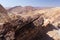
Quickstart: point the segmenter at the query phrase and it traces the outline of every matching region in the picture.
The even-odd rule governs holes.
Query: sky
[[[4,7],[8,7],[19,6],[28,6],[41,7],[60,7],[60,0],[0,0],[0,5],[1,3]]]

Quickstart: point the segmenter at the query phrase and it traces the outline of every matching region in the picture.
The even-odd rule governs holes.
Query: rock
[[[4,23],[3,26],[2,25],[4,31],[2,32],[3,37],[5,38],[6,40],[14,40],[15,39],[15,35],[17,35],[18,31],[20,32],[19,30],[22,29],[22,28],[25,29],[24,27],[27,25],[29,29],[29,25],[30,25],[30,23],[34,22],[36,20],[41,16],[40,14],[33,14],[33,15],[28,15],[28,16],[27,15],[23,15],[23,16],[22,15],[15,15],[15,18],[13,19],[13,17],[11,17],[12,19],[9,21]],[[31,26],[33,26],[33,24],[31,24]],[[35,31],[34,29],[33,31]],[[29,31],[26,29],[26,30]],[[28,34],[31,35],[31,34]],[[28,35],[26,37],[27,37]],[[13,19],[13,20],[12,19]],[[30,29],[29,30],[30,30]],[[15,34],[16,33],[16,34]],[[20,40],[20,39],[19,39]]]
[[[3,23],[8,21],[9,20],[11,19],[9,18],[7,10],[1,5],[0,6],[0,23]]]
[[[43,20],[44,20],[41,16],[41,14],[39,18],[34,20],[34,22],[33,20],[32,23],[30,19],[30,23],[27,24],[17,31],[16,32],[16,40],[33,40],[31,39],[35,40],[34,39],[39,31],[41,30],[43,24]],[[37,17],[37,15],[34,17],[33,15],[33,18],[38,18]]]

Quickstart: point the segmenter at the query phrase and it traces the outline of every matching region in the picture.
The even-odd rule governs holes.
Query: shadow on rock
[[[54,40],[54,39],[50,37],[50,36],[46,34],[48,31],[52,31],[54,29],[58,30],[51,24],[49,24],[45,27],[41,27],[43,26],[36,27],[33,23],[30,23],[24,26],[24,27],[17,31],[16,31],[15,35],[16,33],[15,38],[16,36],[16,40]]]

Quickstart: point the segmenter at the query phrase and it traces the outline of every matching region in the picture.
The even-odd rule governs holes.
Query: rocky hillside
[[[51,23],[60,23],[60,17],[59,19],[60,15],[60,10],[59,12],[60,8],[58,7],[54,8],[48,9],[36,11],[38,13],[43,14],[45,19],[49,19]]]
[[[52,31],[47,32],[47,34],[51,37],[55,39],[53,40],[60,40],[60,10],[59,12],[60,8],[60,7],[56,7],[54,8],[48,9],[36,11],[37,12],[44,15],[43,16],[43,17],[45,21],[44,24],[45,25],[49,23],[53,25],[54,25],[54,27],[58,30],[53,29]],[[49,29],[49,28],[48,27],[48,29]],[[46,30],[47,30],[47,29],[46,28]]]
[[[48,8],[44,9],[40,10],[41,9],[38,10],[33,7],[28,6],[21,8],[23,7],[19,6],[12,8],[8,10],[4,9],[4,6],[3,8],[1,4],[0,7],[0,40],[60,40],[60,28],[59,30],[60,26],[60,22],[59,24],[60,17],[59,19],[60,15],[59,9],[60,10],[58,7],[54,8],[52,8],[46,9]]]

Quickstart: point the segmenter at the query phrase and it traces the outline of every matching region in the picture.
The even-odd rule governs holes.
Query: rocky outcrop
[[[41,18],[39,19],[39,18],[41,15],[38,14],[29,15],[27,16],[25,15],[25,16],[20,16],[18,17],[18,15],[16,16],[18,18],[5,23],[5,24],[3,24],[3,26],[5,30],[3,32],[4,33],[4,38],[6,38],[6,40],[12,39],[12,40],[15,39],[16,36],[16,40],[25,40],[26,39],[26,40],[31,39],[35,35],[31,36],[31,38],[30,37],[30,35],[35,33],[32,33],[32,31],[35,31],[35,32],[38,31],[38,29],[39,27],[38,26],[43,24],[43,21],[42,21],[43,19],[40,21]],[[37,22],[40,22],[40,24],[39,23],[37,25],[35,23],[33,23],[35,20],[37,20],[37,22],[36,22],[37,23]],[[22,39],[21,39],[21,35],[26,35],[25,37],[22,37]],[[23,33],[26,33],[28,31],[28,33],[30,33],[30,34],[27,34],[27,35]],[[29,30],[31,30],[31,33],[29,32]],[[36,26],[37,28],[34,27]],[[26,38],[29,37],[28,39]],[[23,39],[23,38],[25,38],[25,39]],[[32,27],[32,28],[29,28]],[[34,28],[32,29],[32,28]],[[22,32],[24,32],[22,33]],[[36,35],[36,33],[35,34]],[[11,36],[11,35],[13,35]],[[38,19],[38,20],[37,19]],[[42,22],[41,21],[42,21]],[[20,34],[21,33],[21,34]],[[18,39],[19,38],[19,39]]]

